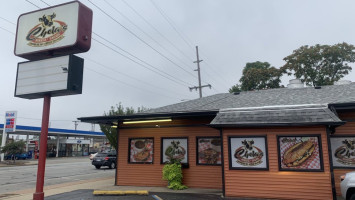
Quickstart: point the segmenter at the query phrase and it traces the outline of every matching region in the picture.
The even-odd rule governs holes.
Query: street
[[[110,177],[114,177],[115,173],[115,169],[108,169],[107,167],[103,167],[98,170],[92,165],[90,160],[86,157],[81,157],[77,158],[69,158],[47,159],[45,175],[45,186],[49,186],[54,185],[79,181],[93,179]],[[14,193],[16,191],[28,189],[35,189],[36,185],[37,173],[37,165],[30,165],[26,166],[6,167],[0,167],[0,194],[10,193]]]

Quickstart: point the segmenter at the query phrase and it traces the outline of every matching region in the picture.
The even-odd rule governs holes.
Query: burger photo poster
[[[278,136],[279,161],[279,169],[282,171],[323,171],[323,166],[320,135],[304,135],[300,136]]]
[[[154,138],[130,138],[129,141],[129,163],[137,163],[152,164],[153,162],[153,156],[154,142]]]
[[[229,169],[245,169],[264,170],[268,170],[268,158],[266,136],[230,136],[229,139]]]
[[[330,139],[331,145],[332,159],[333,163],[333,167],[338,168],[355,168],[355,136],[332,136]]]

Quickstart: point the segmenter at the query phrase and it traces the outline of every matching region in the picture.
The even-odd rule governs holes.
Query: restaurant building
[[[183,183],[189,187],[221,189],[225,197],[292,199],[335,199],[335,195],[340,195],[340,175],[353,170],[355,163],[355,83],[348,83],[337,85],[317,87],[305,87],[298,82],[289,84],[287,88],[273,89],[235,93],[218,94],[198,99],[166,106],[150,110],[144,113],[125,116],[109,116],[87,117],[79,118],[84,122],[106,124],[117,126],[118,142],[118,158],[115,185],[154,186],[167,186],[166,181],[162,180],[162,170],[164,163],[173,157],[182,159],[183,167]]]

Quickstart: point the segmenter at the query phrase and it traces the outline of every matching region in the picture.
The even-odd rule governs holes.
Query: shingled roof
[[[131,115],[109,116],[83,117],[78,119],[84,122],[106,124],[111,124],[118,121],[154,119],[169,117],[179,118],[199,116],[215,116],[218,114],[225,119],[223,122],[229,123],[225,117],[228,115],[232,120],[236,121],[243,120],[237,116],[236,112],[225,113],[219,112],[224,109],[253,109],[257,107],[278,107],[279,110],[274,112],[270,115],[260,111],[252,112],[248,114],[256,114],[250,117],[252,123],[263,120],[272,124],[278,123],[285,124],[279,120],[285,119],[294,124],[306,122],[311,124],[317,122],[330,124],[335,123],[337,124],[341,121],[337,118],[335,118],[328,112],[332,112],[327,108],[325,111],[323,108],[317,111],[318,116],[311,112],[305,114],[302,110],[296,111],[294,110],[289,112],[285,107],[296,106],[302,106],[311,104],[316,105],[322,105],[326,107],[335,106],[336,110],[343,109],[355,109],[355,83],[343,85],[324,86],[317,88],[312,87],[296,88],[284,88],[263,90],[242,92],[234,94],[228,93],[217,94],[197,99],[161,107],[149,110],[143,113],[139,113]],[[298,115],[298,118],[291,118]],[[299,117],[304,113],[304,117]],[[275,114],[276,118],[271,117]],[[319,119],[314,121],[311,119]],[[222,124],[222,120],[218,123]],[[243,123],[247,124],[248,122]]]
[[[272,106],[293,105],[316,104],[332,104],[355,103],[355,83],[344,85],[339,85],[323,86],[318,89],[313,87],[295,88],[292,89],[288,88],[273,89],[253,91],[243,92],[236,94],[227,93],[217,94],[197,99],[152,109],[145,113],[174,113],[187,112],[210,111],[219,111],[220,109],[233,108],[244,108],[253,107]]]
[[[239,127],[262,126],[291,126],[314,125],[331,125],[336,126],[344,124],[346,122],[341,121],[333,112],[329,110],[328,106],[324,105],[301,105],[299,106],[278,106],[250,108],[228,109],[221,110],[213,120],[210,124],[214,127]]]

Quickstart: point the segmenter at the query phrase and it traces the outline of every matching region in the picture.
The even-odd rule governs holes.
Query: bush
[[[173,163],[169,164],[165,164],[163,170],[163,180],[167,180],[168,182],[168,187],[169,189],[180,190],[185,189],[188,187],[184,185],[183,186],[182,181],[183,176],[182,173],[181,164],[179,163]]]

